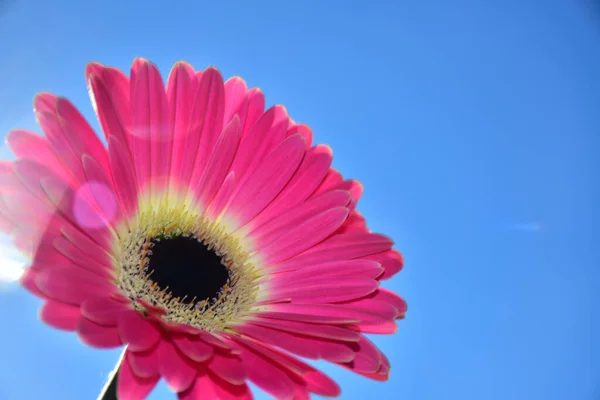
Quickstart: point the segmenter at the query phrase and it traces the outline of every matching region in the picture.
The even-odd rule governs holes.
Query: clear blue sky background
[[[85,64],[92,59],[126,69],[134,56],[144,56],[156,62],[166,75],[175,61],[185,59],[198,68],[216,64],[225,76],[242,75],[251,85],[262,87],[269,103],[285,103],[294,119],[311,124],[317,141],[332,145],[337,169],[364,182],[366,191],[360,206],[374,230],[390,234],[406,257],[406,269],[387,285],[406,297],[410,309],[396,336],[375,339],[391,358],[393,368],[389,384],[373,383],[327,365],[326,370],[343,385],[345,399],[466,400],[600,400],[599,322],[598,224],[600,125],[600,12],[573,0],[530,1],[403,0],[366,2],[333,0],[271,1],[54,1],[16,0],[0,15],[0,131],[16,127],[35,128],[30,98],[41,89],[69,97],[97,127],[88,98],[83,74]],[[94,399],[120,352],[89,349],[72,335],[47,328],[37,321],[38,301],[13,285],[0,292],[0,399]],[[152,396],[153,400],[174,398],[162,384]]]

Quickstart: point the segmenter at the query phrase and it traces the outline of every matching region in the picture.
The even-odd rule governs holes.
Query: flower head
[[[294,122],[280,105],[266,110],[262,91],[248,88],[242,79],[235,77],[225,81],[214,67],[198,72],[182,61],[174,66],[165,87],[158,69],[146,60],[135,59],[129,78],[119,70],[92,62],[86,69],[89,91],[107,147],[69,100],[43,92],[34,98],[35,113],[45,137],[21,129],[10,132],[7,138],[17,160],[0,164],[0,227],[32,261],[21,281],[28,290],[44,300],[40,319],[56,328],[75,332],[84,343],[99,348],[128,346],[119,372],[118,389],[119,399],[144,399],[161,377],[181,399],[252,398],[246,382],[250,381],[278,399],[307,399],[311,393],[334,397],[341,392],[335,381],[295,357],[326,360],[371,379],[387,381],[390,370],[388,359],[363,335],[395,333],[397,319],[403,318],[407,306],[400,296],[380,287],[380,282],[402,270],[402,259],[389,238],[371,232],[355,207],[363,190],[359,182],[345,179],[331,167],[332,153],[328,146],[313,145],[310,128]]]

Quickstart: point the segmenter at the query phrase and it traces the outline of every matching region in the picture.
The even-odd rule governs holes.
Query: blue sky
[[[198,68],[216,65],[225,76],[240,75],[251,85],[262,87],[270,104],[284,103],[293,117],[312,126],[317,142],[329,143],[335,151],[335,165],[347,176],[361,179],[366,189],[360,207],[373,229],[392,236],[407,260],[405,270],[386,285],[406,297],[410,309],[396,336],[375,339],[392,361],[392,376],[388,384],[373,383],[327,365],[323,368],[342,384],[345,399],[468,400],[590,400],[600,398],[600,349],[596,340],[600,331],[598,230],[600,99],[600,12],[574,0],[534,1],[340,1],[115,1],[91,2],[14,0],[0,15],[0,132],[16,127],[35,128],[31,100],[36,91],[51,91],[70,98],[97,127],[83,77],[85,63],[94,60],[126,69],[135,55],[152,59],[166,75],[172,63],[184,58]],[[3,285],[0,301],[1,330],[0,395],[2,399],[58,398],[79,400],[95,398],[120,352],[85,348],[74,335],[49,329],[37,320],[38,301],[13,285]],[[151,399],[173,399],[162,384]]]

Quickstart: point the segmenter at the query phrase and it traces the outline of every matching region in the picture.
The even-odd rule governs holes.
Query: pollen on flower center
[[[258,288],[256,268],[249,261],[249,255],[236,238],[227,234],[219,223],[212,221],[193,207],[178,201],[163,202],[159,205],[147,200],[141,201],[137,216],[120,227],[114,250],[118,284],[121,290],[141,312],[148,312],[148,306],[157,307],[165,311],[161,318],[167,322],[189,325],[209,332],[225,330],[228,325],[239,321],[252,310],[256,301]]]

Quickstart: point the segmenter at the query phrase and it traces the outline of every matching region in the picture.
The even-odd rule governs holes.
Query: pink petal
[[[3,232],[8,235],[10,235],[16,230],[20,228],[19,225],[18,220],[14,214],[10,210],[7,203],[4,199],[5,196],[10,196],[6,193],[3,193],[0,186],[0,216],[3,222]]]
[[[63,237],[58,237],[51,242],[57,250],[76,265],[85,270],[97,276],[97,278],[108,281],[115,278],[111,266],[98,264],[94,259],[89,256],[89,253],[85,253],[74,245],[72,242]]]
[[[339,260],[313,265],[304,266],[290,271],[280,269],[277,266],[272,270],[278,273],[274,277],[281,277],[282,279],[297,280],[301,280],[309,278],[319,279],[320,278],[357,277],[375,279],[383,273],[383,268],[377,263],[370,260],[358,259],[352,260]]]
[[[28,267],[24,271],[20,279],[20,284],[28,291],[32,294],[38,297],[43,299],[47,299],[47,296],[38,289],[36,281],[40,271],[34,268]]]
[[[134,352],[128,350],[126,355],[130,366],[135,375],[142,378],[151,378],[160,376],[158,366],[158,353],[157,348],[153,348],[153,349],[141,352]]]
[[[84,317],[80,317],[76,330],[81,341],[90,346],[98,348],[115,348],[123,345],[116,327],[110,327],[97,324]]]
[[[5,196],[10,195],[17,191],[22,190],[22,184],[16,176],[14,170],[14,162],[0,161],[0,193]]]
[[[130,70],[130,82],[132,87],[134,85],[137,80],[137,76],[139,75],[140,71],[145,65],[148,61],[141,57],[136,57],[133,61]],[[131,86],[131,90],[134,90],[133,89]]]
[[[238,338],[246,345],[262,356],[274,362],[279,366],[287,371],[289,375],[293,376],[303,382],[308,390],[319,395],[329,397],[337,397],[340,393],[340,388],[333,380],[321,372],[294,357],[273,348],[263,343],[259,343],[242,338]]]
[[[303,322],[342,324],[349,324],[361,322],[378,322],[382,320],[393,319],[396,313],[394,308],[386,303],[369,300],[362,300],[359,302],[355,302],[348,305],[321,304],[296,304],[292,303],[274,304],[266,306],[267,311],[261,312],[261,316],[270,318],[281,319]]]
[[[360,375],[376,381],[383,382],[385,382],[389,380],[389,371],[385,372],[368,373],[356,372]]]
[[[47,139],[30,131],[22,130],[12,130],[6,136],[6,142],[17,158],[32,160],[33,161],[48,168],[57,175],[65,175],[64,171],[64,167],[62,163],[55,153]]]
[[[76,328],[81,315],[79,307],[74,306],[50,300],[45,302],[40,311],[40,318],[43,322],[52,327],[57,329],[69,331],[75,331]]]
[[[170,164],[172,151],[171,149],[172,143],[169,136],[167,98],[161,76],[156,66],[145,60],[140,59],[136,73],[130,77],[131,89],[132,137],[134,152],[134,161],[139,186],[142,191],[151,183],[150,179],[154,178],[153,184],[168,174],[168,168]]]
[[[167,330],[176,334],[185,334],[189,335],[198,336],[202,331],[195,327],[188,325],[184,323],[168,322],[169,321],[161,321],[161,325],[164,325],[167,329]],[[141,304],[148,304],[144,301],[139,299],[136,301]],[[168,315],[166,313],[162,315]]]
[[[112,269],[112,263],[115,261],[109,253],[110,249],[107,250],[95,242],[81,231],[82,230],[77,229],[71,225],[65,223],[60,229],[63,236],[72,244],[96,263],[107,268]]]
[[[13,243],[16,248],[33,260],[32,266],[34,266],[38,269],[43,269],[42,267],[56,266],[80,269],[82,268],[76,265],[53,247],[52,242],[58,237],[55,227],[52,223],[47,223],[49,228],[45,231],[39,230],[32,226],[28,226],[17,225],[13,232]],[[55,260],[44,260],[40,263],[38,255],[41,252],[48,254],[47,247],[51,247],[53,253],[58,255]]]
[[[372,298],[375,300],[386,302],[392,305],[397,311],[397,318],[403,318],[403,317],[407,310],[407,304],[405,300],[400,296],[393,292],[387,289],[381,288],[375,292],[370,298]]]
[[[314,195],[316,195],[324,190],[346,190],[350,191],[352,194],[355,206],[362,195],[363,191],[363,186],[359,181],[355,180],[343,180],[337,171],[335,171],[329,180],[327,186],[326,184],[326,189],[324,189],[323,185],[318,188]]]
[[[348,234],[335,235],[308,250],[304,253],[285,263],[286,269],[296,268],[298,266],[310,264],[321,263],[337,260],[352,259],[370,255],[376,253],[390,249],[394,242],[387,237],[382,235],[369,233],[346,233]]]
[[[3,184],[7,185],[2,188],[3,200],[9,205],[15,196],[30,198],[32,203],[36,201],[43,204],[40,205],[51,209],[52,205],[45,200],[44,193],[41,188],[39,179],[44,176],[53,174],[45,167],[30,160],[17,160],[11,165],[12,170],[9,174],[1,175],[5,178]],[[31,171],[24,170],[23,166],[32,166],[28,169],[35,171]],[[15,210],[11,210],[10,216],[14,211],[19,212],[19,208],[14,206]],[[21,210],[20,214],[24,214]]]
[[[43,200],[45,200],[44,192],[41,185],[41,181],[45,178],[51,177],[53,179],[62,181],[65,179],[53,173],[50,169],[36,162],[24,159],[20,159],[13,162],[13,170],[15,175],[23,186],[40,201],[46,204],[51,204]]]
[[[29,258],[36,258],[37,252],[41,247],[52,243],[53,239],[57,237],[56,227],[51,220],[50,222],[46,222],[48,228],[44,231],[35,229],[37,228],[18,225],[13,232],[13,243],[17,249],[18,249]],[[52,266],[60,266],[71,267],[75,265],[72,262],[66,258],[62,258],[65,263],[56,264]]]
[[[129,309],[127,305],[116,300],[111,297],[106,296],[104,297],[98,297],[85,300],[81,305],[81,314],[91,321],[101,325],[112,326],[116,326],[122,313]]]
[[[354,180],[351,180],[348,189],[352,194],[353,201],[351,203],[351,210],[355,210],[357,203],[362,196],[364,189],[363,185],[358,181]]]
[[[245,134],[249,119],[252,115],[250,111],[244,127],[244,131],[236,158],[231,168],[239,178],[240,182],[244,182],[246,178],[254,174],[257,167],[285,138],[285,133],[288,122],[288,118],[286,110],[280,106],[274,106],[268,110],[255,122],[246,136]],[[304,140],[302,143],[302,153],[304,153]]]
[[[345,191],[332,191],[316,198],[307,201],[280,215],[272,215],[270,220],[246,235],[252,238],[256,248],[260,248],[278,240],[283,235],[293,227],[303,223],[308,219],[331,209],[341,207],[345,207],[350,201],[350,193]],[[250,225],[255,224],[253,219]]]
[[[65,134],[54,109],[51,111],[36,111],[36,118],[40,126],[48,138],[56,155],[60,158],[62,163],[78,182],[85,182],[85,175],[80,160],[80,156],[73,149],[70,144],[69,139]],[[39,98],[34,99],[34,108]],[[53,100],[56,102],[56,98]]]
[[[33,255],[33,265],[54,265],[52,266],[67,264],[72,264],[74,263],[70,260],[55,247],[53,243],[52,243],[57,236],[55,232],[45,232],[45,233],[36,250]]]
[[[322,359],[333,362],[350,362],[354,357],[354,353],[346,344],[330,340],[304,336],[285,332],[279,330],[257,325],[253,323],[245,323],[244,325],[236,327],[239,332],[252,337],[262,342],[270,344],[303,357],[311,359]]]
[[[344,233],[355,232],[369,232],[365,219],[355,210],[350,213],[350,215],[343,225],[336,233],[340,234]]]
[[[296,385],[295,388],[295,393],[293,399],[296,400],[310,400],[310,394],[308,390],[308,389],[302,386]]]
[[[195,175],[199,179],[206,165],[207,159],[221,129],[224,107],[224,95],[223,80],[220,73],[215,68],[208,68],[201,76],[194,98],[189,128],[189,133],[182,158],[180,181],[184,186],[193,181],[191,176]]]
[[[110,173],[110,170],[106,170],[94,159],[87,154],[83,154],[82,161],[84,171],[88,179],[91,193],[99,209],[103,214],[104,218],[115,227],[122,212],[122,205],[115,201],[117,197]]]
[[[97,209],[90,204],[85,197],[78,196],[77,192],[73,187],[66,183],[51,177],[47,177],[42,179],[40,183],[49,202],[62,214],[61,217],[76,226],[81,226],[80,222],[82,218],[92,220],[98,220],[99,215]],[[106,226],[96,225],[92,227],[84,226],[83,228],[92,239],[98,243],[105,243],[113,237],[113,233],[108,230]]]
[[[218,337],[211,333],[203,331],[198,331],[196,334],[205,342],[213,346],[228,352],[233,352],[233,349],[220,337]]]
[[[305,222],[298,226],[290,229],[286,234],[281,236],[278,241],[272,243],[261,250],[260,256],[264,261],[264,265],[273,265],[289,259],[321,242],[341,226],[348,215],[348,210],[344,207],[337,207],[312,217]]]
[[[3,160],[4,161],[0,161],[0,175],[9,174],[12,172],[12,167],[13,163],[12,162]]]
[[[246,323],[242,325],[233,327],[236,331],[243,335],[242,337],[259,341],[265,344],[279,347],[285,351],[309,359],[315,360],[322,359],[322,354],[321,349],[313,343],[301,339],[295,341],[292,334],[278,330],[266,328],[255,324]],[[344,361],[350,361],[353,357],[353,353],[348,348],[344,348],[347,354],[341,359]]]
[[[248,89],[246,82],[241,78],[236,76],[229,79],[224,83],[225,99],[224,122],[226,124],[233,119],[236,114],[242,123],[245,121],[248,105],[248,101],[247,97]]]
[[[39,244],[35,252],[32,265],[39,269],[44,269],[48,267],[63,266],[77,268],[82,268],[75,264],[55,247],[53,243],[56,237],[56,234],[47,232]]]
[[[382,365],[379,371],[380,372],[389,374],[391,368],[389,359],[387,358],[385,354],[381,353],[382,361]]]
[[[115,136],[109,134],[108,139],[108,147],[110,164],[114,182],[118,197],[125,210],[128,215],[132,215],[137,207],[137,183],[133,161],[126,145]]]
[[[244,127],[242,136],[243,138],[249,135],[249,134],[260,118],[264,115],[265,103],[265,98],[263,92],[258,88],[254,88],[248,91],[247,97],[247,111],[245,120],[241,121],[244,122]],[[240,118],[242,118],[243,114],[240,114]],[[276,119],[279,121],[284,118],[280,119]],[[277,129],[275,132],[279,132]]]
[[[141,306],[141,310],[143,310],[143,313],[151,316],[160,318],[160,317],[169,314],[164,308],[157,306],[152,305],[151,303],[140,298],[135,298],[134,302]],[[125,303],[129,303],[132,301],[125,297]],[[123,302],[120,298],[116,300]]]
[[[237,182],[233,171],[228,174],[207,210],[206,215],[214,220],[218,218],[225,209],[227,208],[231,201],[231,196],[234,191]]]
[[[297,170],[289,182],[277,197],[255,218],[249,224],[249,230],[256,231],[258,227],[262,227],[271,220],[277,216],[282,215],[283,211],[293,208],[306,200],[324,178],[329,168],[332,161],[332,153],[330,147],[320,145],[312,148],[308,149],[305,156]]]
[[[191,361],[187,360],[187,358],[180,354],[172,344],[166,340],[162,340],[159,344],[158,349],[158,366],[160,374],[165,380],[170,389],[175,392],[182,392],[189,388],[193,383],[197,375],[197,370]]]
[[[311,147],[313,138],[313,134],[311,128],[304,124],[297,124],[299,125],[294,125],[289,127],[286,133],[286,137],[288,137],[298,133],[302,134],[306,141],[306,148],[308,149]]]
[[[198,86],[198,82],[192,66],[183,62],[178,62],[172,69],[167,82],[167,95],[169,107],[169,120],[172,131],[173,141],[171,175],[175,177],[181,176],[181,171],[185,149],[189,132],[188,128],[191,120],[192,108],[194,99]]]
[[[120,336],[123,342],[126,343],[131,351],[142,351],[147,350],[154,346],[160,339],[160,333],[155,322],[148,318],[143,317],[139,311],[135,310],[125,310],[120,316],[118,327]]]
[[[269,291],[269,296],[273,299],[289,299],[294,303],[302,303],[306,304],[317,303],[329,303],[346,301],[362,297],[374,292],[379,287],[379,283],[374,280],[358,278],[348,278],[343,277],[335,279],[328,278],[320,279],[307,279],[303,281],[291,281],[288,283],[275,284],[273,288]]]
[[[79,305],[86,300],[93,297],[98,297],[112,293],[116,291],[115,286],[108,282],[103,280],[97,276],[82,269],[56,267],[52,269],[40,272],[36,279],[37,286],[42,293],[55,300],[73,305]]]
[[[263,159],[246,181],[241,184],[229,207],[227,214],[236,220],[239,226],[243,226],[270,203],[284,187],[296,170],[304,155],[304,139],[298,135],[284,140],[269,154]]]
[[[278,352],[276,360],[283,366],[290,370],[290,373],[297,374],[301,381],[305,384],[308,391],[324,397],[337,397],[341,394],[341,390],[338,384],[333,380],[322,372],[291,356],[280,352]]]
[[[266,318],[280,320],[285,320],[318,324],[334,324],[338,325],[359,323],[360,322],[359,318],[355,316],[321,315],[315,315],[309,312],[308,313],[273,311],[261,311],[260,316]],[[269,307],[271,307],[280,304],[270,304]],[[299,305],[294,303],[294,307]]]
[[[65,136],[76,155],[80,158],[84,154],[88,154],[97,161],[106,172],[109,167],[106,149],[92,128],[74,105],[64,98],[60,97],[56,100],[55,108],[58,120],[61,126]]]
[[[0,215],[0,232],[9,235],[15,230],[16,226],[17,225],[5,216],[1,214]],[[4,206],[2,204],[3,202],[0,198],[0,207]]]
[[[144,400],[154,388],[158,382],[159,378],[158,376],[147,378],[137,376],[129,363],[128,357],[125,357],[122,362],[119,369],[117,381],[117,397],[121,400]]]
[[[29,232],[38,231],[35,233],[41,233],[50,228],[48,224],[52,217],[53,211],[47,206],[29,193],[21,192],[3,196],[3,202],[6,208],[2,212],[9,215],[11,220],[16,223],[16,227]]]
[[[372,254],[389,249],[393,242],[389,237],[380,234],[368,233],[351,233],[343,235],[338,235],[334,236],[320,246],[311,249],[309,253],[314,253],[334,251],[341,253],[339,257],[346,258],[354,258]]]
[[[45,92],[41,92],[36,94],[34,98],[34,112],[49,112],[53,111],[55,102],[57,97],[51,93]]]
[[[248,375],[248,379],[269,394],[278,399],[292,399],[295,391],[295,386],[292,380],[280,369],[271,361],[261,355],[256,353],[248,347],[244,346],[246,351],[242,352],[241,357],[244,363]],[[245,341],[240,344],[244,345]]]
[[[339,172],[335,168],[330,168],[326,176],[318,187],[312,195],[315,196],[326,191],[328,191],[335,187],[340,183],[343,182],[343,178]]]
[[[176,393],[179,400],[210,400],[214,399],[225,400],[218,397],[218,396],[213,379],[208,373],[204,372],[199,374],[192,386],[184,391]]]
[[[74,193],[73,215],[77,224],[85,229],[93,229],[102,228],[111,229],[111,222],[114,222],[119,209],[117,198],[113,189],[100,182],[94,181],[88,181],[78,186]]]
[[[316,370],[306,372],[301,377],[306,381],[308,390],[313,393],[317,394],[321,396],[330,397],[337,397],[341,395],[341,390],[338,384],[330,378],[321,372]]]
[[[197,182],[205,174],[208,161],[214,149],[218,139],[222,131],[225,106],[225,94],[223,78],[218,70],[212,67],[208,67],[203,73],[199,86],[198,94],[194,105],[203,115],[201,119],[191,121],[191,132],[199,132],[200,136],[200,141],[198,151],[198,155],[191,178],[191,182]],[[207,83],[210,87],[207,91],[203,91],[202,86]]]
[[[220,400],[252,400],[253,398],[252,392],[246,384],[242,384],[238,385],[231,384],[215,376],[212,376],[214,390],[217,398]]]
[[[388,320],[389,321],[382,321],[376,324],[360,323],[347,326],[352,329],[362,333],[375,334],[383,334],[387,335],[396,333],[398,328],[396,322]]]
[[[198,362],[203,362],[211,358],[214,352],[214,347],[209,345],[205,342],[200,339],[188,336],[189,335],[184,335],[180,336],[173,336],[173,342],[176,346],[181,352],[192,360]]]
[[[350,344],[349,345],[356,353],[353,361],[352,361],[346,365],[353,371],[358,371],[366,373],[373,373],[378,372],[382,364],[382,354],[373,343],[363,336],[359,342]]]
[[[364,320],[365,323],[378,323],[384,320],[394,320],[397,316],[397,309],[391,304],[386,301],[383,301],[375,298],[371,299],[369,294],[367,297],[340,303],[337,304],[357,311],[360,310],[364,312],[369,312],[373,318]]]
[[[224,129],[218,139],[209,161],[205,170],[197,185],[192,189],[199,194],[198,198],[201,205],[205,208],[209,205],[217,193],[228,173],[236,153],[240,138],[241,132],[241,127],[239,118],[235,117]]]
[[[241,360],[238,356],[232,355],[227,355],[219,353],[215,353],[208,365],[209,370],[222,379],[230,384],[239,385],[243,384],[246,379],[246,372]]]
[[[377,262],[381,264],[384,269],[384,272],[380,278],[380,280],[385,280],[390,278],[402,270],[404,263],[402,255],[397,251],[392,249],[379,253],[370,255],[366,257],[366,258]]]
[[[99,120],[102,130],[105,134],[107,141],[111,135],[126,146],[131,146],[129,134],[131,127],[131,113],[129,79],[120,71],[114,68],[108,68],[96,63],[90,63],[86,68],[86,72],[91,100]]]
[[[354,342],[359,340],[360,336],[359,334],[348,329],[342,327],[327,325],[322,325],[299,322],[262,318],[258,316],[251,321],[255,324],[288,332],[307,336],[332,340],[345,341],[349,341]]]
[[[381,357],[382,361],[381,366],[377,372],[371,372],[373,373],[359,371],[352,369],[352,365],[339,364],[343,367],[353,372],[366,377],[375,381],[384,382],[388,380],[390,375],[390,365],[389,361],[386,356],[382,352]]]

